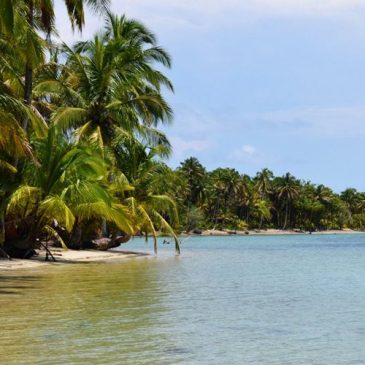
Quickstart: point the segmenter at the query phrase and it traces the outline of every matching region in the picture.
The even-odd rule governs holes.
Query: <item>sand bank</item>
[[[58,249],[50,249],[57,262],[49,261],[45,261],[45,251],[42,250],[38,251],[38,255],[30,259],[15,259],[9,260],[0,258],[0,271],[3,270],[22,269],[33,268],[46,265],[59,265],[67,263],[78,263],[101,262],[106,262],[122,260],[144,256],[149,256],[147,254],[129,251],[108,251],[86,250],[82,250],[78,251],[74,250],[68,250],[66,251]]]
[[[319,231],[310,233],[306,231],[294,230],[266,229],[268,230],[256,230],[242,231],[236,230],[238,231],[226,230],[205,230],[199,235],[206,236],[216,236],[239,235],[296,235],[311,234],[315,235],[336,234],[364,234],[364,231],[356,231],[349,229],[337,230],[333,230]]]

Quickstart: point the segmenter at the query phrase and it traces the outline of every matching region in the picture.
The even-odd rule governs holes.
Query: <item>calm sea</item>
[[[85,264],[73,264],[12,272],[0,272],[0,363],[8,365],[31,364],[132,364],[225,364],[292,365],[308,364],[325,365],[365,364],[365,235],[302,236],[197,237],[184,240],[181,257],[174,257],[173,245],[162,245],[158,258],[138,258],[119,263]],[[137,239],[122,248],[133,250],[152,250]]]

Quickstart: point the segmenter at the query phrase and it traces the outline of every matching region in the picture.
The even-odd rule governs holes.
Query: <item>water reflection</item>
[[[154,354],[157,342],[171,341],[160,330],[163,325],[159,312],[165,311],[163,299],[164,292],[159,283],[161,272],[155,265],[160,265],[153,259],[139,259],[122,263],[111,264],[67,265],[63,267],[46,268],[46,272],[39,271],[30,275],[0,275],[1,290],[0,294],[1,320],[0,358],[7,364],[78,364],[126,363],[147,363],[148,353]],[[152,339],[156,332],[160,338]],[[136,355],[141,354],[140,359]]]
[[[158,258],[140,258],[120,263],[106,264],[69,265],[12,273],[0,274],[0,362],[7,365],[24,364],[123,364],[130,365],[159,364],[239,365],[244,364],[287,365],[347,365],[365,362],[365,333],[363,321],[365,317],[365,236],[309,236],[265,237],[193,238],[185,243],[182,257],[174,257],[170,250],[161,250]],[[142,243],[130,247],[131,251],[146,247]]]

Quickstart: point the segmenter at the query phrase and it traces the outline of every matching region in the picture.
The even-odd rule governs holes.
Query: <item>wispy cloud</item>
[[[170,140],[172,144],[175,157],[182,158],[188,157],[188,155],[202,152],[210,148],[211,143],[207,140],[203,139],[185,139],[175,136],[171,136]]]
[[[254,146],[247,144],[244,145],[233,150],[234,151],[230,154],[230,158],[236,162],[252,162],[257,160],[259,156],[259,154]]]
[[[253,13],[281,15],[292,14],[307,14],[311,13],[315,15],[325,14],[342,11],[351,11],[365,7],[364,0],[244,0],[228,0],[224,1],[218,0],[186,0],[169,0],[168,5],[165,0],[126,0],[122,2],[118,0],[113,0],[113,6],[116,10],[133,12],[138,13],[147,12],[166,13],[167,8],[170,13],[179,14],[183,16],[187,14],[193,15],[198,13],[204,17],[215,16],[219,16],[222,18],[229,13],[233,16],[238,12],[245,11],[248,16]]]
[[[342,107],[320,108],[310,108],[268,112],[264,113],[258,113],[251,115],[251,119],[260,127],[275,129],[278,133],[281,130],[290,135],[293,134],[310,133],[314,136],[320,136],[324,138],[343,137],[356,137],[365,136],[365,107]]]
[[[297,16],[302,17],[337,17],[344,18],[350,15],[355,16],[359,10],[365,10],[365,0],[236,0],[183,0],[134,0],[112,0],[112,10],[119,14],[127,13],[130,17],[134,17],[142,20],[158,33],[165,32],[164,38],[173,37],[177,39],[187,36],[186,32],[206,31],[212,29],[217,29],[222,26],[243,26],[255,23],[261,19],[289,17]],[[63,1],[56,1],[57,20],[61,38],[69,42],[75,39],[79,39],[81,35],[77,33],[73,34],[70,30]],[[100,26],[101,22],[99,17],[88,12],[87,23],[83,33],[83,38],[89,38]],[[173,34],[169,34],[172,30]]]
[[[365,136],[365,107],[361,106],[351,106],[347,107],[313,107],[282,110],[275,110],[266,112],[246,113],[244,111],[238,114],[225,111],[214,111],[206,109],[200,109],[197,111],[192,108],[186,108],[178,109],[176,113],[176,120],[173,129],[185,137],[196,135],[204,135],[209,138],[213,135],[219,137],[244,135],[248,133],[252,133],[269,132],[275,134],[284,133],[290,135],[300,134],[305,133],[326,138],[339,137],[354,137]]]

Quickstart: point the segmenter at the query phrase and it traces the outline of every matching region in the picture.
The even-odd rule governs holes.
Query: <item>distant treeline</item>
[[[338,195],[328,187],[300,180],[288,173],[283,176],[274,176],[270,170],[265,168],[253,177],[243,174],[231,168],[219,168],[209,172],[203,167],[197,159],[192,157],[182,162],[180,167],[174,171],[170,170],[163,176],[163,186],[164,192],[170,195],[177,203],[179,208],[181,229],[189,231],[196,229],[212,228],[245,229],[252,228],[256,229],[273,228],[284,229],[295,228],[309,231],[346,228],[365,229],[365,193],[349,188]]]

